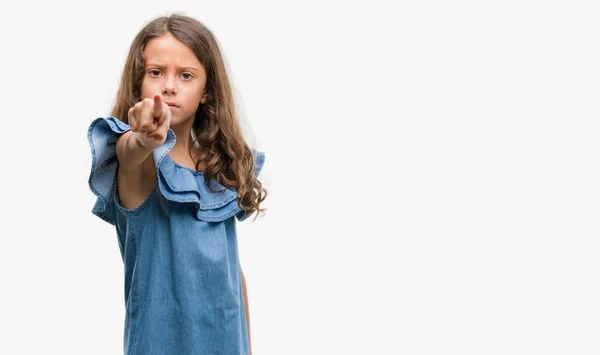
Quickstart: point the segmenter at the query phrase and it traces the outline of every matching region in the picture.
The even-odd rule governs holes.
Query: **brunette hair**
[[[132,42],[124,67],[115,103],[111,115],[126,123],[128,110],[141,100],[141,87],[145,72],[145,59],[143,53],[146,44],[152,39],[169,33],[190,48],[204,68],[207,76],[206,89],[207,99],[204,104],[200,103],[195,116],[193,126],[194,140],[191,149],[195,145],[199,151],[196,166],[196,171],[202,162],[205,167],[204,174],[208,188],[217,193],[208,183],[212,179],[238,192],[238,206],[249,215],[255,212],[264,214],[265,209],[260,209],[260,203],[267,197],[267,192],[255,175],[256,160],[245,140],[238,120],[230,83],[223,58],[216,38],[206,26],[194,18],[179,14],[174,14],[156,18],[143,27]]]

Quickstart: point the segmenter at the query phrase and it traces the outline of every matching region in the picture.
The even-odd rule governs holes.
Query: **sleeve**
[[[88,141],[90,146],[92,157],[92,166],[88,181],[90,189],[97,197],[92,213],[109,223],[115,225],[116,215],[116,206],[114,202],[114,197],[118,164],[116,153],[116,143],[119,137],[132,128],[128,125],[114,117],[101,117],[94,120],[90,125],[88,131]]]
[[[252,147],[252,152],[254,156],[255,160],[255,177],[259,176],[264,164],[265,157],[265,153],[263,152],[258,151],[253,148]],[[236,214],[236,217],[240,222],[245,220],[252,214],[248,214],[245,210],[242,210]]]

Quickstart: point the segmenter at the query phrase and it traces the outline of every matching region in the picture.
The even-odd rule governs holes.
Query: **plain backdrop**
[[[127,52],[136,33],[153,17],[178,12],[198,18],[215,33],[225,55],[248,141],[267,155],[261,178],[268,191],[266,216],[238,224],[240,257],[247,281],[254,355],[333,354],[600,354],[600,200],[599,179],[600,11],[595,1],[322,1],[276,2],[180,1],[12,2],[1,5],[0,87],[2,132],[0,250],[0,321],[2,354],[121,354],[124,320],[123,269],[114,228],[90,213],[95,199],[87,184],[92,161],[86,130],[94,118],[109,115]]]

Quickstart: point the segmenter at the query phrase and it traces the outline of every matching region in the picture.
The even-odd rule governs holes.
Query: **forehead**
[[[171,34],[167,32],[167,34],[154,38],[147,43],[143,51],[146,63],[150,62],[156,64],[168,66],[172,65],[176,66],[202,68],[201,64],[191,49],[182,42],[178,40]]]

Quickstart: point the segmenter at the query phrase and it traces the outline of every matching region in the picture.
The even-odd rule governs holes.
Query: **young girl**
[[[146,25],[135,38],[130,49],[111,116],[94,120],[89,127],[88,136],[93,162],[88,185],[98,198],[92,212],[115,226],[124,264],[125,296],[124,353],[137,355],[250,354],[250,329],[245,281],[239,261],[235,219],[242,222],[253,213],[264,213],[260,206],[267,193],[257,178],[264,162],[264,153],[247,146],[237,119],[230,86],[221,53],[214,35],[196,19],[180,15],[156,18]]]

